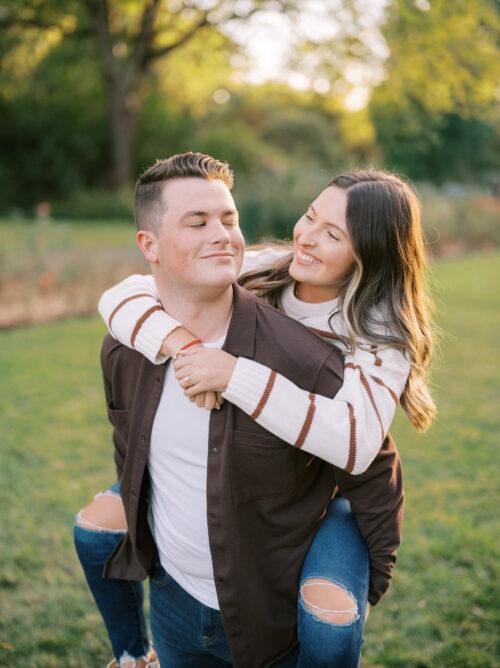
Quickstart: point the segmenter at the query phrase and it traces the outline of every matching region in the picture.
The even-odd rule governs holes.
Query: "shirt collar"
[[[233,286],[233,311],[224,345],[222,349],[236,356],[240,356],[252,359],[255,354],[255,341],[257,306],[257,298],[236,283]]]

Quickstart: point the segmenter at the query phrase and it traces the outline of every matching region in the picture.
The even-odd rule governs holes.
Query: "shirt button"
[[[157,383],[160,383],[161,381],[161,376],[157,376],[156,379]]]
[[[212,450],[213,453],[217,453],[218,452],[218,448],[217,447],[213,447]]]
[[[141,441],[145,442],[147,440],[146,435],[142,434],[140,438],[141,438]]]
[[[136,496],[136,490],[131,490],[131,496],[134,497]]]

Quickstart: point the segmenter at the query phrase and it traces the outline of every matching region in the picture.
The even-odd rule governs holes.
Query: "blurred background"
[[[0,1],[0,407],[2,443],[0,454],[0,664],[36,667],[103,667],[112,656],[103,626],[88,593],[72,547],[72,514],[114,480],[110,428],[106,421],[98,358],[104,327],[95,313],[101,291],[129,273],[149,271],[134,243],[132,200],[134,179],[156,159],[187,150],[206,152],[231,163],[236,177],[234,193],[247,242],[288,237],[304,209],[335,174],[351,168],[373,166],[394,171],[410,180],[422,197],[430,266],[429,277],[443,334],[431,379],[441,416],[427,435],[417,435],[399,414],[393,429],[405,466],[407,497],[406,531],[391,592],[372,613],[367,625],[363,667],[483,667],[500,665],[498,642],[498,488],[494,447],[498,442],[498,354],[500,253],[500,7],[492,0],[57,0]]]

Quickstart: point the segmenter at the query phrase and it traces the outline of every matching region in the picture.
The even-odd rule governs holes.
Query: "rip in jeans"
[[[300,593],[300,602],[303,608],[319,622],[335,626],[350,626],[359,619],[359,614],[357,602],[353,595],[341,584],[324,577],[309,577],[301,584]]]

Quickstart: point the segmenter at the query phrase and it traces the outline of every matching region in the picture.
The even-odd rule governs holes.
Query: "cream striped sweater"
[[[353,355],[347,354],[347,331],[341,314],[330,315],[338,308],[338,299],[315,304],[303,302],[295,298],[293,283],[285,289],[282,296],[283,309],[287,315],[301,322],[338,347],[345,354],[343,386],[333,399],[307,392],[271,369],[253,360],[239,358],[227,388],[223,396],[248,414],[266,429],[285,441],[354,474],[362,474],[375,458],[391,425],[398,402],[408,378],[410,366],[407,356],[396,350],[371,347],[361,340]],[[153,276],[133,275],[104,293],[99,303],[99,311],[112,335],[126,346],[134,348],[156,364],[162,364],[166,358],[158,353],[165,336],[181,324],[162,310]],[[247,251],[242,271],[271,266],[283,252],[265,249],[261,251]]]

